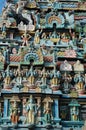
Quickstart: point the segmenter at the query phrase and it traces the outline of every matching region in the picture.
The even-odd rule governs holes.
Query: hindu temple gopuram
[[[0,130],[63,130],[86,130],[86,4],[85,0],[6,0],[6,3],[3,8],[0,17]]]

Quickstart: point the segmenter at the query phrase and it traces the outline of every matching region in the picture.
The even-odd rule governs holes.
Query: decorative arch
[[[62,22],[62,20],[57,16],[52,16],[48,18],[48,22],[49,24],[56,23],[61,24]]]
[[[40,50],[37,50],[37,52],[31,52],[24,55],[24,62],[29,64],[32,59],[33,61],[33,63],[34,65],[39,64],[43,64],[43,56]]]
[[[39,60],[39,58],[37,54],[35,53],[27,53],[24,57],[24,61],[26,62],[30,62],[30,60],[33,60],[35,62]]]

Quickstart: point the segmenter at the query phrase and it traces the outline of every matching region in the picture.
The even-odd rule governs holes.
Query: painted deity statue
[[[22,76],[20,70],[18,68],[17,72],[17,76],[15,80],[17,84],[17,85],[21,85],[22,80]]]
[[[23,98],[23,116],[25,116],[26,118],[27,112],[27,103],[26,98]]]
[[[62,82],[63,80],[62,84],[63,88],[63,92],[66,94],[69,93],[70,89],[72,86],[71,82],[72,80],[72,76],[70,74],[64,73],[62,76]]]
[[[11,115],[11,120],[12,124],[17,124],[19,120],[19,112],[18,108],[17,103],[18,102],[14,101],[13,102],[11,105],[11,112],[10,117]]]
[[[84,84],[85,78],[84,80],[84,75],[83,75],[79,73],[75,74],[74,78],[76,89],[80,89],[78,90],[83,89],[84,89]]]
[[[51,105],[53,102],[53,101],[50,97],[46,97],[43,101],[44,105],[44,115],[45,123],[48,124],[46,123],[51,123],[51,119],[53,118],[52,114]]]
[[[30,74],[27,79],[29,82],[29,83],[28,87],[32,89],[34,89],[35,85],[35,79],[33,70],[33,66],[31,66],[30,71],[29,69]]]
[[[66,71],[64,72],[68,71],[72,71],[72,68],[71,63],[70,65],[66,59],[60,66],[60,70],[62,71]]]
[[[28,41],[31,37],[31,35],[27,33],[26,29],[26,25],[25,27],[25,32],[21,37],[23,41],[23,45],[22,43],[23,46],[28,46]]]
[[[32,95],[31,94],[29,101],[28,99],[27,108],[27,123],[32,124],[36,123],[35,122],[35,106]]]
[[[71,109],[71,121],[78,121],[79,120],[78,116],[79,118],[79,111],[76,106],[73,106]]]
[[[45,72],[45,68],[43,68],[42,73],[42,84],[45,85],[46,85],[46,81],[47,73]]]
[[[9,71],[9,69],[7,69],[6,76],[4,79],[4,87],[5,89],[9,89],[10,87],[11,79]]]
[[[79,121],[79,109],[80,105],[77,101],[76,99],[71,99],[73,100],[69,103],[70,111],[70,117],[71,121]]]
[[[2,54],[0,50],[0,62],[4,62],[3,63],[5,62],[5,58]]]
[[[2,36],[4,38],[6,38],[6,23],[3,23],[2,28],[1,26]]]
[[[34,44],[39,44],[40,42],[40,35],[42,32],[42,30],[37,30],[35,33],[34,40]]]
[[[53,74],[53,78],[51,80],[51,89],[52,87],[53,91],[57,91],[59,88],[61,75],[60,71],[57,71],[56,73],[56,66],[54,66]]]

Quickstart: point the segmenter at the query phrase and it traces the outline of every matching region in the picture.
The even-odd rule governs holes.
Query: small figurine
[[[3,63],[5,62],[5,58],[0,50],[0,62],[4,62]]]
[[[6,23],[3,23],[2,28],[1,26],[2,36],[4,38],[6,38]]]
[[[39,30],[36,30],[34,38],[34,44],[39,44],[40,42],[40,36],[42,32],[42,28],[39,32]]]
[[[62,83],[63,91],[66,95],[67,94],[69,93],[72,86],[71,82],[72,80],[72,76],[70,74],[64,73],[62,77]]]
[[[79,73],[77,73],[77,75],[76,73],[74,77],[75,85],[77,87],[77,91],[79,89],[80,90],[84,89],[84,82],[85,80],[83,75]]]
[[[78,100],[73,99],[69,104],[70,110],[70,117],[71,121],[79,121],[79,110],[80,104],[76,101]]]
[[[27,112],[27,103],[26,98],[23,98],[23,116],[25,116],[26,118]]]
[[[31,37],[32,36],[26,33],[28,32],[25,32],[21,37],[23,40],[23,46],[28,46],[28,41]]]
[[[65,60],[64,63],[63,62],[60,66],[60,70],[63,71],[72,71],[72,65],[67,62],[69,61]]]
[[[4,79],[4,87],[5,89],[9,89],[10,87],[11,79],[9,71],[9,68],[7,68],[6,72],[7,70],[6,75],[6,77]]]
[[[7,64],[7,66],[10,62],[10,50],[8,46],[4,51],[4,54],[5,60]]]

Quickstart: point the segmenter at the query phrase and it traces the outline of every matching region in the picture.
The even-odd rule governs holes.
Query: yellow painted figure
[[[37,30],[35,33],[34,40],[34,44],[39,44],[40,42],[40,35],[42,31],[41,29],[41,31]]]

